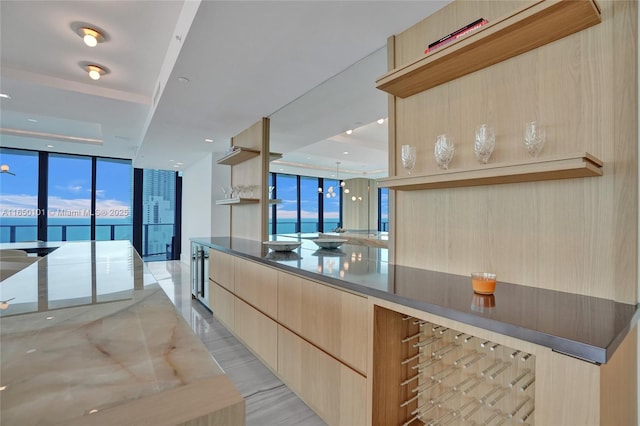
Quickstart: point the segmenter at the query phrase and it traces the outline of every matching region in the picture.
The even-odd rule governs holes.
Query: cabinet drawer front
[[[232,292],[234,291],[234,256],[216,250],[210,249],[209,252],[210,265],[209,270],[209,278],[228,290]]]
[[[324,285],[289,274],[278,272],[278,321],[298,334],[365,375],[367,370],[368,308],[367,299]]]
[[[364,425],[366,408],[366,381],[364,377],[302,339],[282,326],[278,326],[278,372],[285,383],[297,392],[307,404],[313,408],[329,425]]]
[[[277,323],[236,297],[235,300],[234,325],[234,330],[237,336],[265,363],[275,371],[277,368],[278,347],[277,346]]]
[[[234,295],[217,284],[213,281],[209,281],[209,305],[212,310],[214,315],[232,331],[234,328]]]
[[[254,262],[236,258],[235,265],[235,294],[267,315],[273,318],[277,318],[277,293],[278,289],[277,284],[277,271],[273,269]]]

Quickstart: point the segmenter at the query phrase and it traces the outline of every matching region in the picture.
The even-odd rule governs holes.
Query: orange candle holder
[[[493,294],[495,290],[496,284],[496,274],[485,272],[475,272],[471,273],[472,287],[474,292],[480,294]]]

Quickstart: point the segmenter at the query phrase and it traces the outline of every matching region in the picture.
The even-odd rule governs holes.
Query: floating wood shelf
[[[237,149],[223,157],[217,160],[217,164],[231,165],[235,165],[260,155],[260,152],[261,151],[247,148],[239,147]]]
[[[219,205],[224,205],[245,204],[254,204],[259,203],[260,200],[257,198],[244,198],[240,197],[242,198],[236,198],[226,199],[216,200],[216,204]]]
[[[579,1],[561,0],[543,0],[504,18],[477,29],[463,38],[409,64],[391,71],[377,80],[377,88],[399,97],[405,98],[505,60],[562,38],[602,22],[600,12],[594,0]]]
[[[414,190],[449,188],[537,181],[602,176],[602,161],[588,153],[579,154],[542,159],[537,159],[526,162],[495,163],[464,170],[446,170],[426,175],[415,175],[394,177],[378,180],[378,186],[392,189],[409,191]]]

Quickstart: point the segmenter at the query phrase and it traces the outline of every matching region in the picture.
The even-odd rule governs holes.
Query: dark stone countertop
[[[555,351],[595,363],[606,363],[621,342],[637,321],[639,313],[638,306],[605,299],[531,287],[498,281],[494,297],[475,295],[471,289],[470,277],[388,264],[387,249],[347,244],[336,250],[319,249],[310,238],[271,237],[278,240],[299,240],[302,247],[290,252],[272,252],[260,242],[238,238],[220,237],[191,238],[191,241],[351,291],[371,296],[547,347]],[[495,304],[492,308],[484,308],[475,302]]]

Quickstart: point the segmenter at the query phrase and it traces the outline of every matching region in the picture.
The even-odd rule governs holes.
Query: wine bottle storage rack
[[[535,356],[527,353],[429,322],[407,316],[401,319],[407,321],[406,334],[402,339],[403,353],[409,354],[401,363],[406,379],[400,383],[402,395],[409,395],[400,407],[411,407],[410,415],[402,426],[425,424],[429,426],[452,425],[484,425],[488,426],[509,425],[534,425],[535,418]]]

